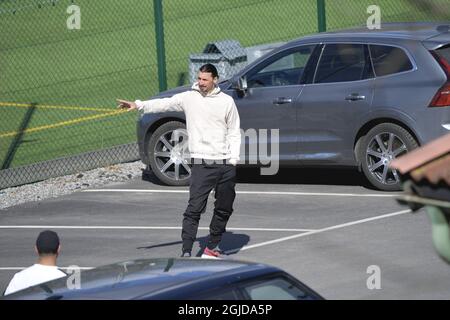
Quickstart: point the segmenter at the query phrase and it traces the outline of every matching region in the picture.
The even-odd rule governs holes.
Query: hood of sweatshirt
[[[205,96],[214,96],[218,95],[221,91],[220,87],[219,87],[216,85],[214,89]],[[201,93],[200,89],[199,88],[198,82],[196,82],[192,85],[191,89],[197,91]]]

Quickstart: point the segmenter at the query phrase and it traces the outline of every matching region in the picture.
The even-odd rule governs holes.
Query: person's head
[[[198,74],[198,85],[201,92],[201,93],[206,94],[210,92],[217,84],[219,76],[218,77],[218,72],[215,66],[211,64],[208,63],[200,67]]]
[[[43,231],[38,235],[35,248],[40,258],[51,256],[58,256],[60,249],[60,241],[58,236],[56,232],[49,230],[45,230],[47,231]]]

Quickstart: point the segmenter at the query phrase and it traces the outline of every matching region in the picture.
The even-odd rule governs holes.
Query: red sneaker
[[[212,250],[206,247],[201,257],[201,258],[214,259],[220,259],[220,252],[218,250],[214,249]]]

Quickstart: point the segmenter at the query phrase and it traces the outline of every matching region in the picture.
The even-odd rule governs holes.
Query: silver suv
[[[397,172],[388,167],[391,160],[450,131],[450,26],[433,23],[384,24],[381,30],[356,29],[317,34],[292,41],[274,50],[250,64],[233,77],[220,83],[222,90],[234,98],[240,114],[242,130],[279,129],[279,166],[344,167],[355,167],[361,170],[372,185],[381,190],[400,190],[400,184]],[[141,114],[138,121],[138,142],[142,160],[149,165],[156,176],[163,182],[170,185],[186,185],[190,176],[190,167],[178,146],[186,138],[179,129],[185,126],[184,114],[177,113]],[[258,157],[256,149],[248,146],[248,139],[242,139],[246,146],[241,165],[252,165]],[[190,88],[186,86],[163,92],[154,98],[166,97]]]

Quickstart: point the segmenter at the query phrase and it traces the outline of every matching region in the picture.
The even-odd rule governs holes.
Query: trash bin
[[[450,133],[431,142],[428,144],[392,161],[390,165],[393,169],[397,170],[402,183],[405,194],[398,197],[397,202],[407,205],[415,212],[424,206],[431,220],[433,245],[438,253],[446,262],[450,263]]]
[[[229,78],[242,69],[247,63],[247,56],[246,51],[237,40],[224,40],[208,43],[201,54],[189,54],[189,79],[191,83],[196,82],[199,68],[206,63],[211,63],[217,68],[220,79],[225,79]]]

